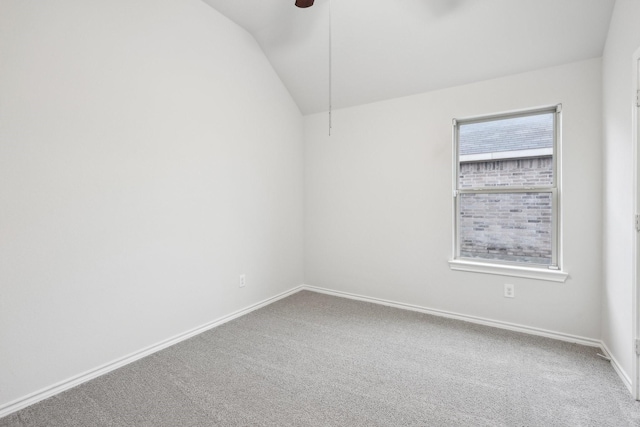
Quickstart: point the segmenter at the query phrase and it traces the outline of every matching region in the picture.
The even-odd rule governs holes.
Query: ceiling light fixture
[[[294,5],[300,8],[306,8],[311,6],[314,4],[314,0],[296,0]]]

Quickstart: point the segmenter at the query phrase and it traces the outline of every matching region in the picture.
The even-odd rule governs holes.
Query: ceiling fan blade
[[[311,6],[314,4],[314,0],[296,0],[294,5],[300,8],[306,8]]]

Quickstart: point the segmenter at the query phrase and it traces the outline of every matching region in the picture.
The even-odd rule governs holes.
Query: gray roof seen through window
[[[553,113],[541,114],[465,124],[459,125],[459,143],[460,155],[467,155],[522,150],[529,150],[553,147],[553,136],[554,132],[553,123]]]

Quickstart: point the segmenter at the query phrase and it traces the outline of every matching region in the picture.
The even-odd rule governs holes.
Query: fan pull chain
[[[331,136],[332,120],[332,17],[331,0],[329,0],[329,110],[328,114],[329,126],[329,136]]]

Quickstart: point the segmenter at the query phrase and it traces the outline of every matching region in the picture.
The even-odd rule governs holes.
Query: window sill
[[[478,262],[463,260],[450,260],[449,263],[451,270],[473,272],[489,274],[509,276],[525,278],[541,280],[557,282],[565,282],[568,276],[567,272],[537,268],[487,263],[485,262]]]

